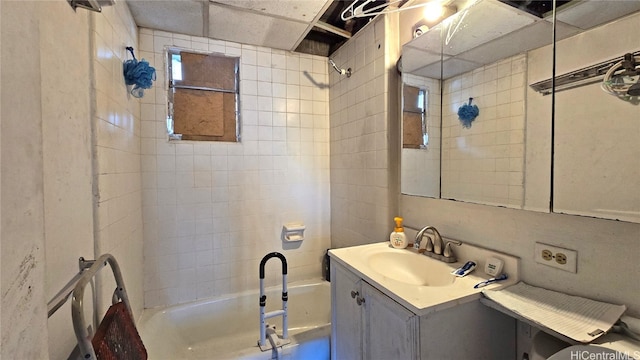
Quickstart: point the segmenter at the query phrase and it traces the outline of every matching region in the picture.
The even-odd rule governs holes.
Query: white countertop
[[[491,277],[483,272],[483,261],[478,261],[478,267],[470,274],[462,278],[449,275],[455,279],[451,284],[443,286],[424,286],[408,284],[383,275],[387,271],[393,271],[393,269],[372,269],[368,263],[367,258],[372,254],[384,252],[409,252],[421,257],[426,261],[439,261],[417,253],[413,248],[395,249],[390,247],[389,242],[383,242],[330,250],[329,253],[332,259],[350,270],[388,296],[418,315],[423,315],[452,307],[456,305],[472,301],[480,298],[482,289],[494,289],[511,285],[518,282],[518,259],[504,254],[495,253],[505,260],[505,271],[510,277],[506,280],[476,289],[473,286]],[[476,257],[480,256],[493,255],[491,251],[466,244],[462,246],[477,248]],[[452,271],[462,266],[468,259],[464,258],[455,263],[445,264]]]

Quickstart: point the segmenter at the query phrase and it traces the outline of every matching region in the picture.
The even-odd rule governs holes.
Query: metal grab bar
[[[276,344],[271,344],[271,347],[267,345],[266,341],[267,325],[265,320],[272,317],[281,316],[283,317],[283,333],[282,337],[284,341],[280,344],[285,344],[288,340],[288,310],[287,303],[288,299],[287,282],[287,262],[285,256],[275,251],[264,256],[260,263],[259,273],[260,279],[260,297],[259,301],[260,309],[260,338],[258,344],[263,352],[264,351],[272,347],[275,348]],[[273,311],[265,314],[266,296],[264,293],[264,281],[265,273],[264,268],[267,261],[275,256],[280,259],[282,263],[282,279],[283,283],[282,288],[282,309]]]
[[[86,260],[81,256],[78,261],[80,271],[47,303],[48,313],[48,317],[51,317],[58,309],[64,305],[73,291],[78,282],[83,275],[84,271],[93,265],[95,261],[91,260]]]
[[[136,324],[126,291],[119,265],[113,256],[109,254],[104,254],[95,261],[88,270],[85,271],[75,287],[72,296],[72,315],[73,323],[81,355],[84,359],[91,360],[96,360],[95,352],[91,342],[91,338],[86,325],[83,308],[84,291],[86,286],[100,270],[108,264],[111,268],[116,282],[116,288],[112,297],[112,303],[114,304],[121,300],[125,305],[132,319],[133,324]]]
[[[72,299],[72,319],[79,349],[81,354],[81,358],[89,360],[96,360],[96,355],[91,341],[92,337],[88,330],[84,315],[83,306],[84,292],[86,285],[91,283],[96,274],[106,265],[110,266],[114,276],[116,284],[116,288],[112,297],[112,305],[122,300],[135,325],[135,320],[126,291],[120,268],[117,262],[113,256],[109,254],[104,254],[96,260],[85,260],[82,256],[79,260],[80,272],[73,277],[48,303],[48,317],[52,316],[68,299],[70,294]]]

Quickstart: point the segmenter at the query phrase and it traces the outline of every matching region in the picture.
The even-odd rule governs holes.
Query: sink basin
[[[375,253],[368,256],[367,261],[370,268],[381,275],[397,281],[412,285],[436,287],[448,286],[454,283],[456,277],[450,274],[452,268],[446,264],[419,254],[414,253],[404,250],[395,250],[391,251]]]
[[[329,250],[332,261],[351,272],[415,313],[423,315],[480,298],[481,289],[473,286],[487,279],[486,274],[476,271],[464,277],[456,277],[450,272],[459,267],[468,259],[478,259],[490,257],[499,257],[505,261],[505,272],[510,275],[506,281],[486,286],[491,289],[512,285],[518,282],[518,258],[467,244],[460,248],[457,255],[460,261],[453,263],[445,263],[433,258],[418,253],[413,248],[399,249],[391,247],[389,241],[381,242]]]

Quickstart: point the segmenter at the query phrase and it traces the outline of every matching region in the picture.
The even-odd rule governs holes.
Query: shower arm
[[[348,78],[349,77],[351,76],[351,68],[345,69],[347,70],[339,68],[332,59],[328,59],[329,63],[339,74],[344,75],[346,74]]]

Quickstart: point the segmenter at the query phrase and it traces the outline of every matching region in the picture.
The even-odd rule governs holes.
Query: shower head
[[[351,68],[346,69],[339,68],[331,58],[329,58],[328,61],[329,63],[339,74],[344,75],[346,74],[348,78],[349,77],[351,76]]]

